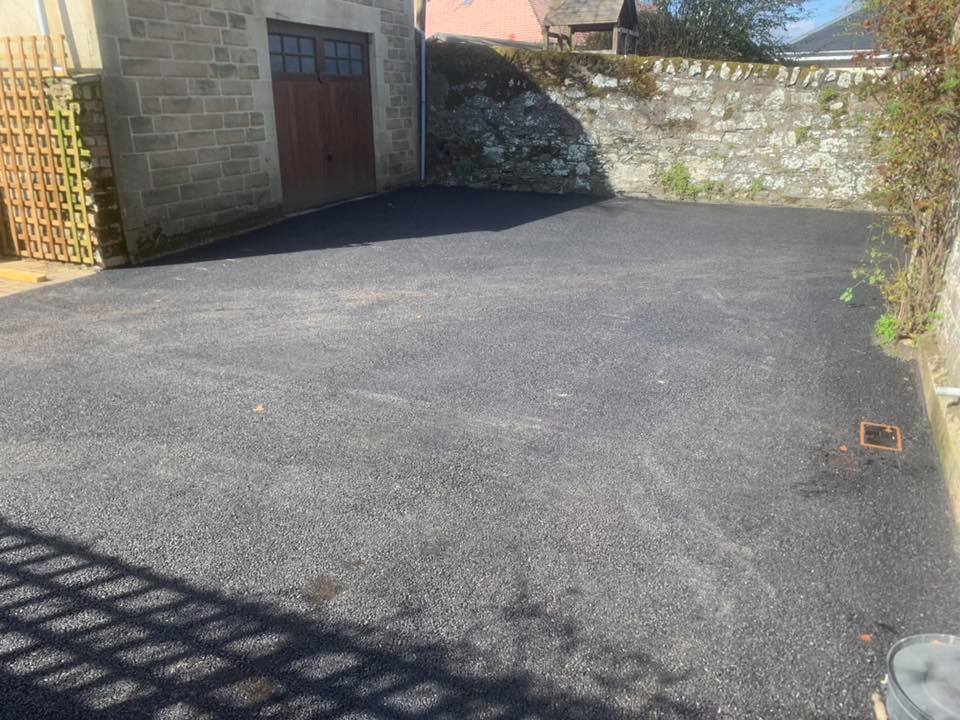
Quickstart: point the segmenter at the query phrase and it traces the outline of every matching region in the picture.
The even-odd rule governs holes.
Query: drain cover
[[[863,447],[900,452],[902,452],[902,434],[899,427],[892,425],[862,421],[860,428],[860,442]]]

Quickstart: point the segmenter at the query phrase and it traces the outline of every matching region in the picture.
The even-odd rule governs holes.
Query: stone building
[[[72,72],[100,75],[104,110],[128,257],[135,261],[289,212],[416,182],[418,169],[416,48],[412,0],[45,0],[46,19],[38,19],[34,0],[12,0],[0,36],[38,35],[45,20],[50,34],[65,34]]]

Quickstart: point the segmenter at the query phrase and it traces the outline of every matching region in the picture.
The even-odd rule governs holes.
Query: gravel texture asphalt
[[[0,300],[0,718],[64,718],[868,718],[890,644],[906,634],[960,628],[960,568],[946,498],[910,365],[870,343],[877,302],[846,306],[836,300],[865,249],[872,216],[833,212],[416,188],[339,206],[142,267],[114,271]],[[861,418],[899,424],[906,440],[902,455],[858,448]]]

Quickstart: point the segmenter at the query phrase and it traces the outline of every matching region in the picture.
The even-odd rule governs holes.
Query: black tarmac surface
[[[868,718],[888,647],[905,633],[960,630],[960,570],[944,490],[910,364],[887,355],[870,342],[876,302],[847,307],[837,299],[865,248],[872,217],[863,214],[428,189],[399,192],[319,212],[146,266],[0,299],[0,718],[15,718]],[[861,418],[899,424],[906,438],[902,455],[858,448]]]

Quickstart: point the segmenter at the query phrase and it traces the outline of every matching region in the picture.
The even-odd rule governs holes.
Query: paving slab
[[[55,284],[88,277],[96,271],[92,268],[63,263],[40,261],[31,259],[0,256],[0,298],[30,290],[45,284]]]

